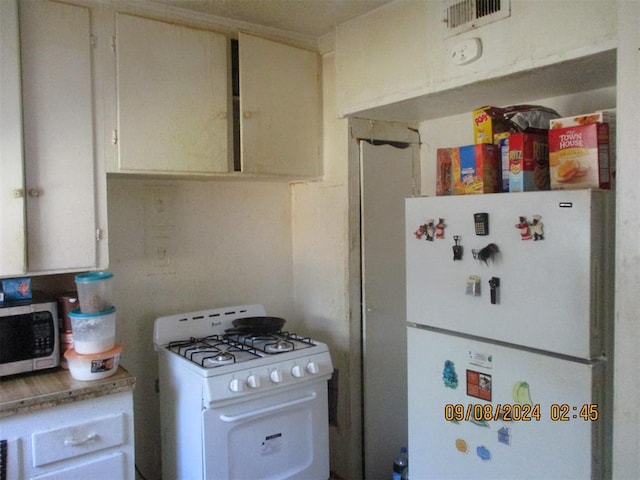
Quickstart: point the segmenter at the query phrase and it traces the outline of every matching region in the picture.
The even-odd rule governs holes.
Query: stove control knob
[[[230,381],[229,386],[229,390],[235,393],[238,393],[243,391],[243,384],[241,380],[237,378],[234,378]]]
[[[246,381],[247,385],[251,388],[255,389],[260,387],[260,379],[258,375],[252,374],[250,375],[249,375]]]
[[[274,369],[270,374],[270,378],[273,383],[281,383],[283,380],[283,376],[281,370],[277,369]]]
[[[293,366],[291,372],[292,375],[297,378],[301,378],[305,375],[305,371],[304,370],[301,366],[296,364],[296,365]]]
[[[317,374],[319,371],[318,363],[314,361],[310,361],[306,366],[306,370],[311,374]]]

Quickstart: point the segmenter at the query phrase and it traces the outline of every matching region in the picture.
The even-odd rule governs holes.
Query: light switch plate
[[[456,43],[450,51],[450,56],[454,65],[464,65],[472,62],[478,59],[482,54],[482,44],[480,38],[469,38]]]

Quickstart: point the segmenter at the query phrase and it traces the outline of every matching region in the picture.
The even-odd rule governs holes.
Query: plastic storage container
[[[65,357],[68,363],[71,376],[76,380],[85,381],[97,380],[111,376],[115,374],[118,368],[122,348],[119,344],[110,350],[105,352],[88,355],[78,354],[74,348],[70,349],[65,352]]]
[[[115,344],[116,316],[116,307],[112,307],[104,312],[94,313],[83,313],[76,309],[68,313],[71,319],[72,329],[73,345],[76,352],[83,355],[104,352],[112,349]]]
[[[82,313],[92,313],[101,312],[110,309],[113,305],[113,298],[112,294],[113,288],[113,274],[109,272],[91,272],[82,274],[75,275],[75,279],[80,305],[80,309]]]

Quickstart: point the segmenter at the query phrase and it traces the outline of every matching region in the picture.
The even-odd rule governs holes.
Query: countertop
[[[100,380],[88,381],[80,381],[73,379],[68,370],[61,368],[6,377],[0,379],[0,418],[52,407],[59,405],[121,392],[134,389],[136,379],[127,370],[120,366],[114,375]]]

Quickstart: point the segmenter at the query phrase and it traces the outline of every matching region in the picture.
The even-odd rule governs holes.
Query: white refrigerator
[[[588,479],[609,477],[611,362],[613,315],[613,194],[605,191],[579,190],[416,198],[406,199],[406,264],[407,284],[409,477],[413,480],[440,479]]]

